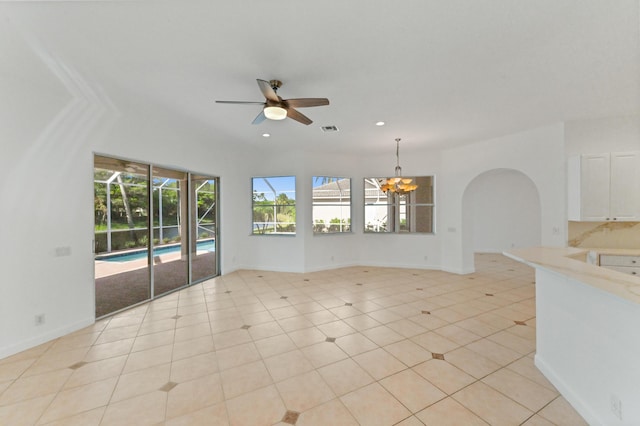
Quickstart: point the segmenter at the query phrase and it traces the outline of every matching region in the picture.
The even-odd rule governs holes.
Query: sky
[[[285,192],[288,198],[294,200],[295,198],[295,176],[286,176],[276,177],[270,176],[268,177],[256,177],[252,178],[253,192],[264,193],[266,199],[272,201],[281,193]],[[274,195],[273,190],[277,193]]]

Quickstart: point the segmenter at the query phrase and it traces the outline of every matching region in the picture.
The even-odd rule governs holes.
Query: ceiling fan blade
[[[266,104],[263,102],[243,101],[223,101],[218,100],[214,101],[217,103],[230,104],[237,104],[256,105],[262,105]]]
[[[297,108],[311,107],[329,105],[329,100],[325,98],[301,98],[297,99],[287,99],[282,102],[290,107]]]
[[[287,117],[288,117],[303,124],[308,125],[312,123],[312,120],[296,110],[292,108],[288,108],[287,111]]]
[[[256,125],[262,123],[266,118],[265,114],[263,109],[258,116],[253,120],[252,124]]]
[[[265,97],[267,99],[276,102],[280,102],[280,99],[268,81],[257,79],[257,81],[261,91]]]

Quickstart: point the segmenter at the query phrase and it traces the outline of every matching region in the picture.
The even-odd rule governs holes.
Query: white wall
[[[318,154],[310,156],[305,156],[304,166],[299,176],[304,204],[298,220],[299,232],[304,241],[304,261],[301,266],[306,271],[312,271],[359,264],[358,246],[363,226],[361,200],[363,200],[362,183],[359,174],[362,159],[352,156],[324,154]],[[351,233],[319,235],[315,235],[311,226],[312,222],[312,196],[311,189],[313,176],[326,176],[341,176],[351,178],[351,195],[352,199],[351,218]]]
[[[541,242],[541,214],[539,198],[536,187],[528,177],[517,171],[506,169],[496,169],[481,174],[470,183],[464,195],[463,208],[472,212],[472,219],[471,228],[467,231],[473,234],[473,252],[495,252],[500,253],[514,247],[528,247],[539,246]]]
[[[634,115],[635,116],[614,117],[598,119],[569,121],[565,123],[565,132],[566,154],[568,157],[582,154],[597,154],[609,152],[620,152],[640,150],[640,116]]]
[[[268,145],[264,148],[256,150],[252,159],[248,159],[250,168],[242,178],[242,186],[239,203],[235,205],[235,214],[242,222],[238,233],[234,236],[238,241],[239,251],[233,254],[238,260],[238,268],[294,272],[302,272],[304,261],[304,241],[299,231],[294,235],[252,235],[251,196],[251,177],[266,176],[296,176],[296,213],[297,229],[302,226],[301,218],[305,216],[305,183],[299,175],[304,169],[303,155],[296,151],[277,151],[276,155],[270,151]],[[224,199],[221,203],[227,203]]]
[[[511,169],[519,171],[528,177],[535,185],[540,198],[541,218],[541,244],[548,246],[566,246],[567,220],[566,207],[564,129],[563,124],[555,124],[506,136],[451,149],[443,152],[442,168],[443,172],[440,182],[440,217],[444,218],[440,225],[443,232],[441,266],[443,270],[458,273],[474,272],[473,247],[473,233],[468,231],[472,226],[473,216],[471,211],[463,209],[463,195],[470,182],[484,172],[495,169]]]
[[[297,232],[295,236],[250,235],[250,224],[237,236],[242,242],[242,268],[261,269],[291,272],[306,272],[351,265],[362,265],[422,268],[438,268],[440,251],[438,235],[412,235],[364,234],[363,181],[365,177],[374,177],[394,174],[395,158],[393,148],[388,155],[367,156],[365,161],[362,155],[356,156],[297,152],[279,153],[265,161],[260,161],[266,157],[262,154],[253,162],[251,176],[296,175],[297,197],[296,207],[297,219]],[[319,175],[348,177],[352,179],[352,232],[344,234],[313,235],[312,222],[311,200],[312,196],[312,178]],[[405,175],[437,175],[441,169],[439,153],[406,147],[400,159]],[[250,212],[246,216],[250,221]],[[250,204],[246,211],[250,211]]]
[[[0,131],[3,152],[0,158],[0,236],[0,264],[3,274],[0,290],[0,357],[28,348],[94,322],[93,237],[93,153],[96,152],[221,176],[223,185],[221,197],[224,201],[221,213],[222,269],[232,269],[233,263],[224,253],[239,253],[235,235],[241,223],[234,206],[241,205],[246,188],[239,183],[249,175],[242,160],[246,153],[230,147],[229,141],[219,140],[199,124],[187,121],[173,112],[160,110],[143,103],[103,92],[100,86],[84,79],[81,72],[51,56],[44,50],[33,50],[31,44],[10,32],[11,37],[2,39],[3,63],[8,64],[0,83],[0,92],[3,98]],[[35,316],[45,314],[45,324],[35,326]]]
[[[433,268],[438,269],[440,265],[441,221],[438,214],[439,210],[440,196],[443,187],[440,178],[442,173],[441,158],[441,152],[437,151],[417,148],[422,141],[404,138],[400,147],[400,163],[404,176],[426,176],[433,175],[435,179],[435,233],[406,235],[361,233],[364,226],[363,193],[363,178],[368,177],[393,176],[396,160],[392,143],[388,153],[367,157],[365,162],[361,158],[357,163],[357,192],[353,195],[358,202],[354,204],[354,214],[358,221],[358,233],[356,237],[355,248],[359,255],[358,261],[361,265],[418,268]]]

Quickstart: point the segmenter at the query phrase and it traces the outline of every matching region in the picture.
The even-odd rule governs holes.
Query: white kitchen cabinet
[[[569,220],[580,221],[640,221],[640,150],[631,152],[609,153],[593,155],[585,155],[569,158],[568,171],[568,181],[569,203],[568,208]]]

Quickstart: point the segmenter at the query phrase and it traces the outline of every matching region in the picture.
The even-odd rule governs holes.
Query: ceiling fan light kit
[[[274,120],[282,120],[286,118],[287,117],[287,113],[286,109],[283,108],[278,106],[265,106],[263,110],[264,114],[267,119]]]
[[[252,124],[259,124],[266,119],[275,120],[282,120],[288,117],[303,124],[308,125],[313,121],[300,112],[295,108],[311,107],[329,105],[329,100],[325,98],[306,98],[290,99],[286,100],[277,95],[277,90],[283,83],[278,80],[271,80],[269,81],[257,79],[258,85],[262,93],[265,98],[265,102],[226,101],[215,101],[218,103],[256,105],[263,105],[263,109],[257,117],[253,120]]]

